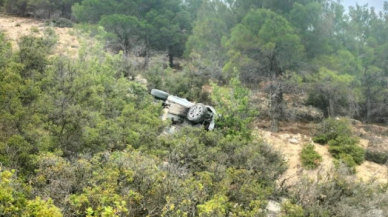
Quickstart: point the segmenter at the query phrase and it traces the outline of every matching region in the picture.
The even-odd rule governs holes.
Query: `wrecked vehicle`
[[[170,119],[173,124],[189,124],[195,126],[199,126],[204,125],[205,129],[210,131],[214,129],[215,123],[216,112],[214,108],[210,106],[200,103],[194,104],[196,103],[191,102],[186,99],[171,95],[161,90],[156,89],[152,89],[151,94],[155,99],[163,101],[164,112],[162,118],[164,120]]]

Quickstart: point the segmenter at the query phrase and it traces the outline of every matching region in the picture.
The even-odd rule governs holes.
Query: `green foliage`
[[[229,35],[230,31],[236,23],[232,10],[222,1],[204,1],[199,9],[197,18],[193,24],[193,32],[189,37],[186,44],[185,56],[193,59],[193,61],[197,61],[200,69],[204,75],[213,78],[220,79],[224,77],[222,74],[222,67],[225,63],[227,50],[222,45],[222,41]]]
[[[287,202],[282,203],[282,216],[287,217],[305,217],[303,207],[299,205],[291,203],[290,201],[285,201]]]
[[[27,4],[28,0],[5,0],[4,3],[4,9],[6,13],[11,14],[17,15],[20,16],[25,16],[27,12]]]
[[[26,190],[23,185],[19,183],[15,176],[15,171],[11,171],[5,170],[1,166],[0,171],[0,214],[3,216],[14,216],[21,215],[22,211],[21,209],[25,206],[27,199],[24,191]]]
[[[192,70],[192,66],[190,65],[181,72],[175,73],[171,68],[163,69],[162,67],[158,66],[153,67],[146,71],[143,75],[148,81],[148,89],[152,89],[154,88],[163,90],[169,93],[180,97],[185,98],[191,101],[206,103],[206,102],[210,101],[208,92],[203,91],[203,87],[207,81],[207,77],[198,76],[195,70]]]
[[[112,15],[102,16],[102,17],[99,23],[101,25],[105,28],[105,30],[115,35],[116,39],[123,49],[126,56],[130,52],[131,48],[135,45],[140,34],[140,24],[136,17],[117,14]]]
[[[380,205],[382,197],[381,196],[385,195],[386,187],[382,186],[376,182],[361,182],[357,179],[352,179],[349,177],[350,173],[346,168],[339,166],[339,168],[328,172],[328,177],[319,177],[315,182],[307,178],[302,180],[295,186],[295,190],[289,198],[293,199],[289,201],[297,201],[297,204],[304,208],[304,216],[322,216],[326,217],[333,216],[338,216],[345,217],[351,214],[366,216],[370,214],[375,215],[375,211],[366,210],[362,207],[371,205],[384,213],[388,207],[385,205]],[[378,187],[373,187],[377,185]]]
[[[307,169],[314,169],[318,167],[322,161],[322,157],[315,151],[314,145],[310,144],[304,146],[301,153],[300,154],[301,161],[304,168],[305,167]]]
[[[46,200],[48,201],[41,200],[38,196],[36,199],[27,202],[26,211],[27,209],[26,213],[28,213],[28,216],[35,217],[41,217],[48,216],[57,217],[61,217],[63,216],[59,208],[56,207],[51,199]]]
[[[57,0],[17,0],[13,1],[9,0],[5,0],[0,2],[0,3],[4,2],[4,6],[5,12],[12,15],[23,16],[33,16],[37,18],[49,19],[56,14],[56,16],[61,15],[59,16],[65,17],[70,20],[71,16],[71,6],[75,3],[82,1],[80,0],[65,0],[61,1]]]
[[[250,105],[248,99],[250,92],[247,88],[243,87],[238,77],[233,77],[230,81],[229,87],[221,87],[214,83],[212,83],[213,91],[211,97],[213,102],[215,103],[216,109],[219,112],[220,116],[217,120],[217,126],[225,131],[229,135],[241,135],[246,138],[251,138],[251,126],[250,126],[258,112],[253,109]]]
[[[10,59],[12,54],[12,50],[11,43],[6,39],[6,35],[2,32],[0,30],[0,69],[3,69],[6,65]]]
[[[352,134],[352,132],[350,124],[346,119],[337,120],[333,118],[329,118],[325,120],[318,126],[317,130],[316,135],[313,139],[313,141],[320,144],[324,144],[341,136],[346,137],[350,137]]]
[[[59,208],[56,207],[51,199],[46,200],[48,201],[43,200],[38,197],[32,200],[28,200],[27,198],[29,195],[30,190],[29,186],[21,183],[17,178],[14,170],[10,171],[4,169],[0,166],[0,216],[23,216],[42,217],[46,216],[61,217],[62,215]]]
[[[329,147],[329,151],[335,159],[342,160],[345,164],[351,168],[353,168],[357,165],[359,165],[364,161],[365,151],[364,149],[358,146],[359,140],[358,138],[352,136],[352,132],[350,124],[346,119],[341,120],[337,120],[332,118],[328,118],[322,122],[317,130],[316,137],[313,138],[313,141],[322,144],[328,143]]]
[[[17,168],[28,171],[32,171],[33,167],[34,153],[33,146],[26,141],[22,136],[18,135],[13,135],[4,143],[0,143],[0,159],[4,166],[15,168]]]
[[[365,160],[374,162],[380,164],[386,164],[388,161],[388,154],[387,152],[383,152],[368,150],[367,148],[365,155]]]
[[[125,54],[130,45],[129,40],[136,38],[141,38],[145,45],[145,53],[149,57],[149,49],[152,48],[156,50],[167,51],[169,56],[170,66],[173,67],[173,57],[182,55],[184,50],[184,45],[188,37],[185,31],[191,31],[191,18],[189,13],[183,9],[178,0],[154,1],[146,1],[148,0],[137,1],[129,0],[123,1],[86,0],[79,4],[73,5],[73,12],[76,20],[83,22],[97,23],[101,21],[101,24],[105,26],[109,32],[113,32],[119,39]],[[136,8],[140,8],[138,11]]]
[[[59,17],[61,18],[56,18],[48,20],[44,23],[47,23],[45,24],[51,26],[51,25],[56,27],[63,28],[69,28],[73,27],[73,22],[72,24],[71,20],[65,18]]]
[[[287,70],[291,69],[303,56],[304,49],[299,37],[288,21],[283,17],[269,10],[263,9],[259,9],[250,12],[246,15],[242,22],[232,29],[230,38],[225,42],[225,46],[228,50],[229,61],[225,65],[223,70],[227,73],[232,73],[235,67],[241,72],[241,79],[249,83],[256,82],[275,75],[276,77],[281,75]],[[276,25],[276,31],[273,30]]]
[[[333,157],[338,158],[336,159],[341,159],[341,157],[346,155],[346,157],[350,156],[353,160],[355,164],[360,165],[364,160],[365,150],[362,148],[358,146],[358,144],[359,140],[357,138],[344,136],[341,136],[329,141],[329,150]]]
[[[205,204],[197,206],[198,210],[198,215],[201,217],[205,217],[216,216],[218,217],[225,216],[227,211],[227,197],[223,196],[220,196],[216,195],[215,198],[208,201]]]
[[[369,121],[386,121],[387,114],[388,28],[386,16],[364,6],[351,7],[346,13],[340,2],[305,0],[286,1],[280,0],[162,0],[13,0],[0,0],[5,12],[14,15],[50,19],[50,25],[71,27],[71,22],[61,17],[81,22],[76,26],[84,35],[93,36],[95,40],[82,40],[78,58],[72,59],[50,53],[58,40],[53,28],[43,30],[44,37],[24,36],[18,40],[19,50],[12,51],[11,44],[4,34],[0,32],[0,162],[8,169],[0,168],[0,216],[256,216],[266,216],[265,209],[268,199],[283,196],[291,199],[282,204],[282,216],[372,216],[374,211],[388,213],[386,189],[370,183],[353,182],[341,164],[351,167],[350,173],[355,171],[354,167],[363,161],[364,154],[346,121],[327,120],[323,122],[314,141],[328,145],[339,169],[314,181],[302,179],[291,191],[278,192],[276,181],[286,168],[286,164],[278,153],[262,141],[253,137],[251,127],[257,113],[249,104],[250,92],[240,81],[268,92],[272,119],[279,120],[283,114],[283,93],[305,92],[309,95],[308,104],[321,108],[329,116],[346,115]],[[172,135],[162,134],[165,125],[159,118],[161,108],[148,93],[150,88],[158,88],[193,101],[214,104],[221,116],[217,120],[218,129],[211,132],[190,127],[180,128]],[[185,53],[187,60],[180,60],[181,67],[169,68],[161,64],[147,69],[148,62],[153,63],[152,54],[168,55],[170,66],[174,66],[174,58]],[[311,145],[306,145],[301,154],[302,161],[310,168],[315,167],[321,159]],[[386,155],[368,151],[365,157],[385,164]],[[140,75],[147,79],[147,87],[128,78]],[[104,48],[111,51],[122,50],[128,56],[108,54]],[[134,63],[144,56],[144,71]],[[136,51],[136,60],[129,54],[131,50]],[[289,75],[294,75],[295,82],[289,82]],[[208,89],[209,79],[213,82]]]
[[[339,72],[330,70],[326,68],[321,68],[318,73],[307,76],[308,82],[311,82],[313,88],[310,93],[307,102],[308,105],[312,105],[319,108],[328,116],[333,117],[337,115],[351,115],[357,112],[353,110],[354,104],[358,101],[356,93],[351,89],[351,84],[354,83],[354,77],[348,74],[340,74]]]

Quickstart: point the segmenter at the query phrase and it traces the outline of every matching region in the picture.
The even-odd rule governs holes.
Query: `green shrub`
[[[300,155],[302,164],[304,168],[309,169],[313,169],[317,168],[320,164],[322,160],[322,158],[315,150],[314,145],[310,144],[306,145],[305,145]]]
[[[322,144],[329,144],[329,151],[335,159],[340,160],[344,163],[354,171],[354,167],[361,164],[364,161],[365,151],[362,147],[358,146],[359,140],[358,138],[352,136],[351,127],[349,121],[345,120],[336,120],[332,118],[328,118],[319,125],[316,136],[313,139],[314,142]]]
[[[317,135],[319,136],[315,136],[313,139],[314,142],[316,143],[323,144],[327,143],[328,140],[327,139],[324,135]]]
[[[345,155],[343,154],[345,154],[351,157],[355,163],[355,164],[360,165],[364,160],[365,150],[357,145],[358,143],[358,139],[353,137],[350,137],[342,136],[330,141],[329,142],[329,152],[334,156],[332,157],[339,159],[343,159],[340,157]]]
[[[351,129],[350,124],[347,120],[343,119],[341,120],[337,120],[333,118],[329,118],[325,120],[318,126],[318,128],[316,134],[316,135],[313,139],[313,141],[320,144],[324,144],[328,142],[328,141],[336,138],[341,135],[347,136],[351,136],[352,132]]]
[[[155,88],[163,90],[169,93],[180,97],[185,98],[191,101],[195,101],[199,102],[206,103],[210,101],[208,93],[202,90],[203,85],[207,82],[207,79],[196,75],[193,71],[189,70],[184,70],[180,72],[175,72],[170,68],[164,69],[160,66],[155,66],[147,70],[143,76],[148,80],[148,88],[151,89]]]
[[[31,30],[32,33],[39,33],[39,29],[36,27],[32,27]]]
[[[281,207],[282,211],[283,214],[280,216],[285,217],[301,217],[305,216],[304,213],[303,207],[299,205],[291,203],[290,201],[285,201],[287,202],[282,203]]]
[[[366,150],[365,156],[365,160],[371,161],[379,164],[383,164],[387,163],[388,159],[388,152],[381,152],[369,150]]]
[[[69,20],[65,18],[61,18],[63,17],[59,18],[55,18],[50,20],[47,20],[45,24],[48,25],[50,25],[61,28],[69,27],[69,28],[73,27],[73,23]]]

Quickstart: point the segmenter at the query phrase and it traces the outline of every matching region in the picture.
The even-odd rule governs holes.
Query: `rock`
[[[297,140],[298,139],[292,138],[288,140],[289,143],[294,144],[299,144],[299,141]]]
[[[268,212],[268,217],[277,216],[278,213],[279,215],[281,211],[281,207],[280,203],[279,203],[275,201],[269,200],[266,208]]]

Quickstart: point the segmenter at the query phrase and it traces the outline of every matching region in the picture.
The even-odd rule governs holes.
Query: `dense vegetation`
[[[330,0],[184,0],[0,0],[1,10],[12,15],[43,18],[60,27],[72,26],[72,22],[95,39],[82,41],[77,59],[51,54],[59,38],[53,29],[47,27],[43,32],[44,37],[24,36],[17,41],[18,47],[12,47],[5,33],[0,33],[0,216],[265,216],[267,201],[288,198],[282,205],[282,216],[381,216],[388,211],[388,198],[386,186],[375,186],[351,180],[347,175],[354,172],[354,166],[364,161],[364,150],[358,146],[348,123],[330,118],[323,122],[314,141],[324,144],[328,143],[330,152],[338,161],[338,167],[327,177],[320,177],[314,181],[306,179],[299,185],[289,188],[276,182],[287,166],[282,157],[267,144],[253,136],[253,124],[259,112],[249,100],[252,89],[267,92],[272,131],[279,131],[279,120],[291,120],[285,109],[284,94],[302,91],[308,95],[305,104],[319,108],[327,117],[346,116],[368,122],[387,123],[388,113],[388,3],[382,13],[363,5],[352,7],[347,11],[339,2]],[[211,133],[199,128],[184,128],[171,135],[164,133],[167,123],[160,121],[161,105],[155,102],[149,94],[150,88],[159,88],[194,101],[206,102],[215,106],[220,115],[217,129]],[[306,166],[312,168],[319,164],[320,158],[311,146],[306,146],[301,156]],[[147,79],[146,85],[133,80],[138,74]],[[153,60],[161,54],[167,57],[162,63]],[[202,91],[206,85],[213,91]],[[176,58],[186,59],[178,64]]]

